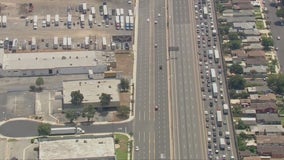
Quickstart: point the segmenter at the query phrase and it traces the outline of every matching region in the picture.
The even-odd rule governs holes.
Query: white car
[[[280,40],[280,36],[279,37],[278,35],[277,40]]]
[[[158,22],[159,21],[155,20],[154,23],[157,24]]]
[[[148,18],[147,21],[148,22],[151,20]]]
[[[135,151],[139,151],[139,147],[137,145],[135,148]]]
[[[162,16],[160,15],[162,14],[158,13],[158,17]]]

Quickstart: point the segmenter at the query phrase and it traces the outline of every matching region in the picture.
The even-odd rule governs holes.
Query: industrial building
[[[115,56],[113,52],[92,51],[80,51],[58,52],[22,53],[4,53],[4,49],[0,47],[0,77],[27,76],[38,76],[57,75],[80,74],[88,74],[91,69],[94,73],[103,73],[108,70],[109,67],[115,67],[116,63]]]
[[[106,107],[118,107],[120,104],[119,89],[120,79],[102,79],[98,80],[93,80],[67,81],[63,81],[63,110],[76,108],[77,109],[82,109],[77,106],[73,106],[71,103],[71,92],[73,91],[77,91],[79,90],[81,94],[83,94],[84,98],[82,103],[85,104],[89,104],[93,105],[97,107],[101,106],[99,97],[100,97],[102,93],[109,94],[110,94],[112,98],[110,104]]]
[[[111,137],[105,137],[105,138],[83,139],[71,139],[44,141],[40,142],[39,145],[39,160],[65,160],[70,159],[74,160],[85,159],[91,160],[89,159],[98,160],[115,160],[115,152],[114,139]]]

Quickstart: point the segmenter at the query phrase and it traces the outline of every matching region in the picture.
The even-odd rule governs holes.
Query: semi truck
[[[220,128],[222,125],[222,121],[223,123],[222,117],[222,113],[219,109],[219,111],[217,111],[217,124]]]
[[[229,110],[228,104],[223,104],[223,112],[224,114],[228,114]]]
[[[124,18],[124,16],[120,16],[120,29],[123,30],[125,25]]]
[[[214,83],[216,80],[216,73],[214,68],[212,68],[210,69],[211,75],[211,79]]]
[[[35,31],[38,27],[38,16],[36,14],[33,18],[33,28]]]
[[[128,16],[126,16],[125,23],[125,29],[128,30],[130,29],[130,17]]]
[[[93,17],[94,18],[95,18],[96,10],[95,12],[95,7],[91,7],[91,14]]]
[[[213,92],[212,90],[213,97],[215,97],[215,99],[218,95],[218,88],[216,82],[213,82],[212,84],[212,88]]]
[[[118,16],[115,17],[115,23],[117,31],[118,30],[120,29],[120,17]]]
[[[132,16],[130,16],[130,30],[133,30],[134,26],[134,17]]]
[[[214,52],[214,57],[215,63],[218,63],[219,62],[220,56],[218,49],[215,49]]]
[[[4,15],[2,18],[2,27],[6,27],[7,25],[7,16]]]
[[[72,15],[70,14],[68,14],[67,19],[67,27],[70,29],[72,25]]]
[[[55,26],[59,26],[59,15],[57,13],[55,16],[54,24]]]
[[[50,26],[51,17],[52,16],[48,15],[46,17],[46,26],[50,27],[48,26]]]
[[[226,146],[226,143],[224,138],[220,138],[220,145],[219,146],[221,150],[224,150]]]
[[[208,58],[211,59],[213,58],[213,50],[208,50]]]
[[[78,134],[84,134],[85,132],[82,128],[78,127],[64,127],[60,128],[51,128],[50,136],[51,135],[63,135]]]

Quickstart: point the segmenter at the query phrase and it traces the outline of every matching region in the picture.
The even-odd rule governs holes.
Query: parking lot
[[[49,51],[54,50],[54,37],[58,37],[58,46],[57,50],[63,50],[63,37],[70,37],[72,40],[72,50],[89,49],[101,50],[106,48],[106,50],[115,49],[124,49],[125,47],[118,44],[112,44],[113,41],[112,36],[117,35],[124,35],[132,36],[132,30],[117,30],[115,24],[115,18],[116,14],[115,9],[124,9],[124,17],[128,14],[128,10],[132,10],[132,4],[129,4],[128,1],[105,1],[108,8],[108,14],[107,18],[102,14],[101,9],[103,4],[102,0],[96,1],[87,0],[83,2],[86,3],[87,8],[86,12],[80,12],[81,10],[82,3],[75,0],[69,0],[67,4],[66,1],[40,1],[32,0],[26,3],[20,0],[11,0],[13,1],[3,0],[1,3],[1,11],[0,16],[7,16],[7,23],[6,27],[0,27],[0,40],[5,40],[6,38],[11,41],[17,38],[17,47],[16,52],[26,52],[31,50],[42,51]],[[33,50],[32,43],[32,37],[34,37],[36,42],[36,48]],[[72,16],[70,27],[69,26],[67,20],[68,15]],[[50,25],[46,25],[47,15],[50,15]],[[85,46],[85,37],[89,37],[88,41],[89,41],[88,47]],[[90,12],[91,7],[95,7],[96,15]],[[59,16],[58,26],[55,20],[55,15]],[[103,39],[106,39],[106,47],[102,47]],[[36,28],[34,26],[35,16],[37,17]],[[87,18],[92,14],[92,17],[92,22]],[[85,19],[83,23],[81,20],[81,16]]]

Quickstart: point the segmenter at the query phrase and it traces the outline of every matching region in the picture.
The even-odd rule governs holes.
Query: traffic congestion
[[[224,74],[222,63],[222,58],[220,53],[215,15],[212,1],[206,0],[195,0],[195,12],[197,41],[199,58],[201,85],[201,91],[204,104],[204,112],[206,124],[207,133],[208,153],[208,159],[212,159],[216,160],[223,159],[230,159],[232,160],[236,158],[233,154],[232,148],[234,144],[230,142],[234,140],[232,129],[230,126],[231,122],[225,83],[224,82]]]

